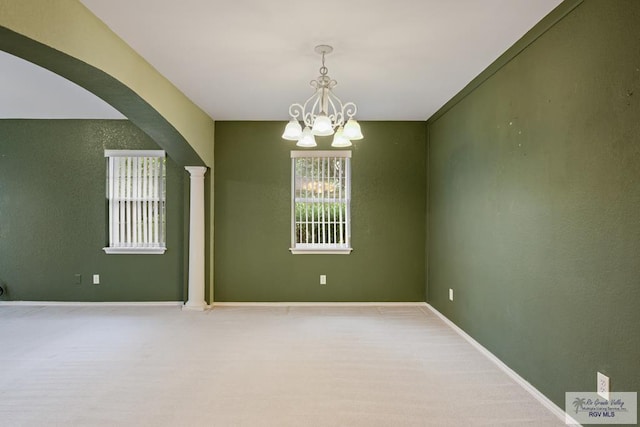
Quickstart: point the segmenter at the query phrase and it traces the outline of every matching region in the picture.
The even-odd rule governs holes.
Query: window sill
[[[332,248],[328,249],[314,248],[290,248],[291,253],[295,255],[300,254],[339,254],[346,255],[350,254],[353,249],[351,248]]]
[[[165,247],[143,248],[137,248],[133,247],[125,248],[120,248],[106,247],[102,249],[107,253],[105,254],[153,254],[160,255],[165,253],[166,249]]]

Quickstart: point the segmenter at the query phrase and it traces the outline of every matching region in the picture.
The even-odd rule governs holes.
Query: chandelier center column
[[[204,310],[207,306],[204,298],[205,294],[205,221],[204,178],[207,168],[199,166],[188,166],[184,168],[190,173],[190,200],[189,245],[188,288],[188,300],[182,308],[188,310],[196,310],[200,311]]]

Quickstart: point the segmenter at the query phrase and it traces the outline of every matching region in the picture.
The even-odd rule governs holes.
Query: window
[[[109,244],[104,249],[107,254],[162,254],[166,251],[165,236],[165,152],[161,150],[104,150],[107,161],[107,194],[109,217]]]
[[[347,254],[351,252],[350,237],[350,163],[351,151],[291,151],[292,167],[292,245],[290,250],[293,254],[308,253],[335,253]]]

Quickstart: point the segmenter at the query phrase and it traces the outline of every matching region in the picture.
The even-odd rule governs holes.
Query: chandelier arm
[[[297,103],[295,103],[290,105],[289,110],[289,114],[291,118],[295,120],[300,121],[304,114],[304,108],[301,104]]]
[[[332,93],[328,98],[328,103],[330,107],[328,112],[327,112],[332,122],[332,125],[334,128],[343,124],[342,103],[338,97]]]
[[[357,111],[357,108],[354,102],[348,102],[343,105],[343,113],[347,115],[345,116],[349,118],[347,119],[351,119],[356,115]]]
[[[312,127],[315,118],[317,114],[315,112],[320,99],[317,92],[307,99],[303,105],[303,121],[306,126]],[[311,105],[310,110],[307,106]]]

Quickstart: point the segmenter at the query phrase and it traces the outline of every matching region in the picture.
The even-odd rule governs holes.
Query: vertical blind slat
[[[132,203],[134,204],[132,211],[132,242],[133,246],[137,246],[138,240],[137,231],[138,233],[138,221],[139,199],[138,189],[139,175],[139,158],[133,158],[133,199]]]
[[[119,187],[119,240],[119,245],[124,247],[125,225],[125,201],[126,195],[124,190],[125,188],[125,183],[124,172],[125,168],[124,159],[119,159],[118,171]]]
[[[144,180],[144,169],[143,171],[144,158],[137,158],[137,169],[136,196],[136,213],[137,217],[136,226],[136,242],[138,246],[144,246],[143,226],[142,203],[142,184]]]
[[[343,197],[343,190],[342,192],[343,184],[343,179],[344,161],[341,160],[340,164],[339,177],[339,183],[338,187],[339,189],[339,199],[342,203]],[[339,233],[340,240],[339,241],[340,244],[344,244],[343,223],[343,209],[341,204],[339,208],[339,222],[340,226]]]
[[[152,196],[153,188],[153,182],[151,178],[152,174],[153,164],[152,159],[146,159],[147,163],[147,181],[148,185],[146,197],[147,203],[148,221],[147,225],[148,231],[147,244],[150,245],[152,240],[153,232],[152,228],[153,208]]]
[[[318,161],[319,162],[320,174],[318,181],[319,183],[319,187],[317,190],[320,196],[320,202],[318,208],[322,210],[320,217],[320,228],[319,226],[320,235],[319,242],[320,244],[325,243],[325,226],[324,207],[325,199],[324,188],[325,170],[325,166],[326,158],[319,158]]]
[[[143,157],[145,158],[141,158],[141,174],[143,178],[141,184],[141,199],[140,203],[141,217],[141,239],[143,243],[143,246],[147,247],[149,239],[148,238],[148,220],[147,209],[148,203],[147,199],[148,181],[147,177],[148,175],[148,164],[149,158]]]
[[[133,163],[133,159],[127,159],[126,166],[126,189],[127,193],[126,208],[126,238],[127,246],[130,247],[132,242],[132,223],[133,209],[132,205],[133,197],[132,185],[133,181],[133,171],[132,167]]]
[[[308,162],[304,160],[304,176],[302,180],[304,185],[305,193],[305,200],[304,204],[305,208],[305,243],[309,244],[309,211],[308,213],[309,204],[305,201],[309,198],[308,189],[308,179],[307,181],[308,173]]]
[[[311,195],[312,199],[311,212],[311,243],[316,243],[315,232],[315,202],[316,204],[315,195],[315,190],[313,187],[313,182],[310,182],[311,186]],[[315,163],[312,159],[311,164],[311,178],[315,180]]]
[[[338,204],[336,198],[335,188],[335,184],[337,180],[338,168],[338,158],[334,156],[333,161],[333,186],[334,184],[333,193],[333,242],[338,244],[338,214],[336,211]]]

